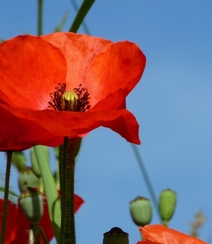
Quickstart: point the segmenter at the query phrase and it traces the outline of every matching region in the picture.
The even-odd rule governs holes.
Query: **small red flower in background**
[[[139,81],[145,68],[146,58],[136,44],[126,41],[115,43],[107,40],[92,36],[58,32],[45,36],[37,37],[28,35],[16,37],[4,42],[0,46],[0,114],[1,118],[0,123],[0,150],[23,150],[38,144],[50,146],[55,146],[61,144],[64,136],[72,138],[81,136],[100,126],[107,127],[118,133],[128,141],[138,144],[140,143],[138,135],[138,124],[134,116],[126,109],[125,102],[126,97]],[[87,90],[89,94],[89,104],[90,108],[85,112],[79,112],[59,111],[48,109],[50,98],[50,94],[54,93],[55,89],[59,84],[65,84],[67,91],[81,86]]]
[[[162,225],[153,225],[149,226],[147,225],[143,227],[140,227],[140,231],[142,232],[142,236],[144,239],[144,241],[137,242],[137,244],[206,244],[206,242],[204,242],[198,239],[188,235],[182,233],[170,228],[166,227]]]
[[[8,205],[7,224],[5,240],[5,244],[14,244],[29,243],[29,237],[30,223],[25,217],[20,207],[10,201],[9,200]],[[51,240],[54,236],[53,230],[51,224],[48,212],[48,207],[46,203],[44,205],[44,214],[40,222],[40,226],[41,226],[48,240],[51,241]],[[75,195],[74,202],[74,210],[76,214],[76,212],[84,202],[82,198],[77,195]],[[0,198],[0,213],[3,211],[3,204],[4,200]],[[40,244],[44,244],[44,242],[41,238]],[[0,214],[0,220],[1,218],[1,214]],[[1,227],[1,222],[0,225]]]

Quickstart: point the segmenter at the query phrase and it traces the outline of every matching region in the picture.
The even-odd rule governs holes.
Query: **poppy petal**
[[[66,61],[60,50],[41,38],[42,37],[38,37],[27,35],[19,36],[4,42],[0,45],[0,69],[1,89],[0,94],[6,94],[9,99],[5,102],[19,107],[35,109],[46,109],[48,105],[49,93],[54,91],[55,86],[60,82],[64,82],[66,78],[66,74],[67,70]]]
[[[94,108],[97,110],[117,109],[126,97],[132,90],[139,81],[143,73],[146,63],[146,59],[144,55],[140,50],[136,44],[126,41],[112,44],[103,52],[100,55],[96,56],[92,62],[88,71],[88,75],[87,80],[90,87],[88,85],[88,90],[91,94],[91,106],[95,106]],[[91,84],[95,81],[95,85]]]
[[[8,201],[8,207],[7,218],[6,227],[5,240],[5,244],[10,244],[14,239],[16,235],[17,227],[16,222],[14,220],[17,218],[18,212],[17,206],[9,200]],[[2,220],[3,207],[4,201],[3,199],[0,199],[0,220]],[[0,234],[1,232],[1,222],[0,224]]]
[[[136,144],[140,144],[140,141],[138,137],[138,128],[139,126],[133,114],[128,111],[124,109],[120,110],[96,111],[91,110],[87,112],[72,112],[60,111],[46,110],[38,111],[26,109],[16,108],[5,105],[0,105],[8,110],[16,116],[22,118],[34,121],[40,125],[44,129],[48,131],[52,134],[60,136],[67,136],[71,138],[79,137],[83,134],[87,133],[92,130],[101,126],[109,128],[118,133],[128,141]]]
[[[148,226],[146,225],[145,227],[141,227],[140,230],[142,232],[142,236],[145,240],[150,241],[152,241],[161,244],[171,244],[169,243],[176,244],[206,244],[206,242],[204,242],[198,239],[188,235],[182,233],[170,228],[166,227],[162,225],[154,225]]]
[[[29,242],[29,237],[30,223],[26,218],[23,213],[20,207],[17,207],[18,211],[18,214],[16,218],[15,217],[14,215],[13,219],[14,218],[13,220],[17,228],[16,233],[15,239],[11,242],[10,243],[10,244],[14,244],[27,243]]]
[[[86,80],[86,75],[88,71],[90,65],[95,56],[102,52],[106,47],[112,43],[111,41],[97,37],[87,35],[83,35],[67,32],[58,32],[47,35],[41,37],[56,47],[60,49],[67,61],[67,74],[66,81],[68,90],[72,90],[73,88],[77,87],[81,84],[86,87],[88,86],[88,82]],[[91,81],[94,82],[96,81]]]
[[[134,87],[140,79],[146,64],[146,59],[144,55],[140,50],[136,44],[127,41],[114,43],[108,40],[96,37],[85,35],[76,35],[73,33],[55,33],[41,37],[43,38],[55,46],[59,48],[66,58],[68,65],[68,69],[66,82],[68,90],[79,86],[81,84],[86,87],[91,95],[90,104],[92,107],[112,93],[117,93],[112,100],[105,103],[105,108],[102,107],[102,104],[98,106],[102,109],[106,109],[106,107],[115,108],[115,110],[118,106]],[[116,101],[117,106],[114,106],[114,101]]]
[[[4,132],[0,142],[0,150],[19,150],[26,149],[37,144],[51,146],[55,146],[61,143],[61,137],[67,136],[72,137],[79,137],[98,127],[103,126],[111,129],[123,136],[127,141],[139,144],[138,131],[138,124],[134,116],[123,106],[126,97],[138,82],[144,70],[146,59],[136,44],[125,41],[126,42],[112,43],[111,41],[96,37],[71,33],[55,33],[47,36],[39,37],[27,35],[19,36],[4,42],[0,46],[0,76],[1,80],[0,95],[0,113],[7,116],[0,122],[5,125],[5,131],[11,130],[9,137]],[[51,99],[50,94],[54,92],[59,83],[66,83],[66,90],[76,88],[81,84],[87,88],[90,95],[90,109],[84,113],[78,112],[69,112],[48,110],[48,106]],[[3,141],[6,141],[5,146],[3,146]],[[14,126],[14,122],[20,126]],[[12,138],[13,131],[15,136]]]
[[[5,151],[9,150],[18,151],[24,150],[32,147],[36,145],[59,146],[63,141],[63,137],[59,137],[54,135],[50,133],[46,130],[39,126],[36,122],[25,119],[21,119],[15,116],[10,112],[10,108],[6,109],[2,107],[0,103],[1,124],[0,137],[0,151]]]
[[[74,212],[76,213],[81,206],[84,202],[84,200],[79,196],[75,194],[74,197]]]

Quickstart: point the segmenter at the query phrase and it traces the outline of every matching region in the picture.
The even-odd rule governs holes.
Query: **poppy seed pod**
[[[73,91],[69,91],[65,92],[62,96],[61,101],[61,106],[62,110],[71,111],[76,111],[77,107],[77,105],[79,98],[77,94]]]
[[[151,220],[152,216],[152,208],[150,200],[146,198],[142,197],[138,196],[140,197],[135,198],[134,200],[130,202],[130,210],[131,216],[134,222],[137,226],[143,226],[149,224]]]
[[[168,222],[172,217],[174,213],[176,205],[177,197],[176,198],[176,193],[170,189],[166,189],[166,190],[161,191],[159,198],[159,210],[161,217],[164,222],[164,225],[168,225]]]
[[[33,190],[32,188],[29,188],[30,190],[26,192],[21,194],[19,198],[19,203],[22,210],[26,218],[34,225],[38,224],[43,215],[44,211],[43,200],[43,196],[41,192]]]
[[[40,184],[40,181],[33,172],[31,168],[29,168],[25,169],[26,170],[20,172],[18,178],[18,180],[19,188],[22,193],[26,191],[27,191],[28,186],[29,187],[34,188],[38,188]]]
[[[128,233],[124,232],[118,227],[114,227],[108,232],[104,233],[103,244],[129,244],[128,235]]]

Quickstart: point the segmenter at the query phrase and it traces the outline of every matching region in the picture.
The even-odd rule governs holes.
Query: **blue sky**
[[[92,35],[103,37],[114,41],[129,40],[138,44],[147,57],[147,66],[140,82],[127,99],[128,109],[134,113],[140,125],[140,136],[142,143],[139,149],[157,196],[164,188],[170,188],[176,191],[178,196],[176,212],[169,226],[188,234],[190,229],[189,224],[197,210],[202,210],[208,219],[200,231],[200,238],[212,244],[212,210],[211,206],[212,198],[212,111],[212,68],[212,17],[211,13],[212,5],[211,0],[180,0],[176,1],[164,0],[127,0],[117,1],[111,0],[103,1],[97,0],[85,19]],[[150,196],[137,163],[130,144],[118,135],[107,129],[99,128],[88,135],[84,140],[81,152],[76,167],[76,193],[85,198],[85,203],[76,216],[77,239],[79,244],[86,243],[89,238],[94,243],[101,243],[103,233],[115,226],[119,226],[130,235],[130,243],[136,243],[140,237],[138,229],[133,223],[129,214],[129,202],[139,195],[146,197]],[[10,0],[0,2],[0,37],[6,39],[25,33],[36,34],[36,1],[21,0],[23,1]],[[68,30],[75,15],[71,1],[66,0],[62,1],[46,0],[44,8],[44,33],[51,33],[59,22],[65,12],[69,10],[69,17],[64,27],[64,31]],[[154,209],[152,223],[159,223]],[[15,180],[11,180],[15,190]],[[3,152],[0,157],[5,161]],[[85,33],[81,27],[79,33]]]

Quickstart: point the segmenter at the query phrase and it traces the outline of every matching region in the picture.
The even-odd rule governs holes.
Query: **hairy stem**
[[[75,139],[69,139],[65,136],[63,146],[60,146],[60,158],[59,162],[60,178],[61,203],[61,220],[60,243],[63,244],[75,244],[76,242],[75,231],[74,208],[74,174],[75,160],[75,156],[71,153],[73,145],[73,140]]]

